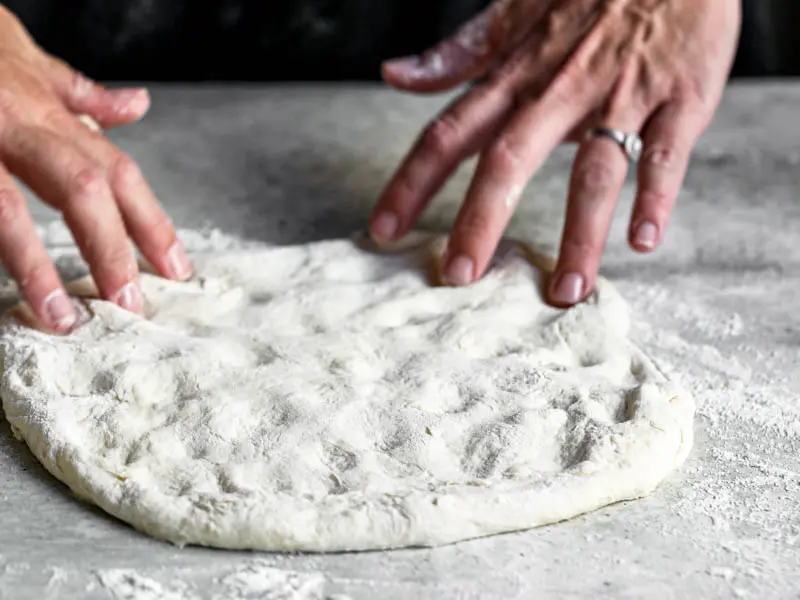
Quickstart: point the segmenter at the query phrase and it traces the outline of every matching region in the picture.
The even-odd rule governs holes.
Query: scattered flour
[[[132,569],[112,569],[97,572],[97,576],[101,584],[110,594],[113,600],[197,600],[198,596],[188,590],[188,586],[180,582],[174,583],[168,587],[164,586],[155,580],[144,576]]]
[[[220,579],[220,583],[225,587],[222,594],[215,596],[213,600],[331,600],[324,592],[326,581],[324,576],[320,573],[301,573],[273,568],[267,561],[253,561]]]
[[[778,553],[796,552],[800,539],[796,516],[800,513],[800,472],[797,459],[800,455],[800,377],[796,376],[800,353],[797,343],[775,342],[785,324],[786,305],[797,297],[788,278],[785,285],[757,280],[758,275],[744,273],[728,279],[718,277],[708,285],[699,273],[697,287],[677,296],[674,285],[645,282],[641,272],[632,272],[631,278],[615,277],[615,284],[631,305],[637,318],[653,326],[637,326],[633,336],[667,373],[682,372],[682,382],[692,391],[698,404],[697,442],[694,454],[684,467],[681,483],[665,493],[669,510],[697,525],[691,543],[705,563],[717,561],[721,566],[710,568],[707,575],[730,584],[730,597],[765,597],[746,590],[764,589],[780,567],[765,559]],[[189,251],[235,248],[252,245],[213,231],[180,232]],[[775,286],[768,293],[776,298],[775,305],[760,306],[744,315],[725,307],[750,304],[747,291],[756,285],[761,290],[766,284]],[[63,254],[74,253],[68,231],[59,222],[48,228],[50,246],[54,256],[60,255],[53,243],[61,239]],[[2,577],[10,571],[24,573],[26,565],[8,565],[0,558],[0,588],[15,579]],[[674,530],[660,520],[652,524],[655,531],[666,537],[686,535],[683,530]],[[0,282],[0,294],[15,287],[7,281]],[[758,322],[751,321],[756,313],[766,315]],[[692,276],[684,277],[681,286],[692,281]]]
[[[769,580],[773,564],[758,557],[773,552],[765,543],[776,544],[788,551],[800,541],[800,523],[794,517],[800,513],[800,472],[797,458],[800,454],[800,388],[797,379],[790,380],[784,375],[796,371],[791,365],[800,364],[800,347],[795,343],[782,343],[762,332],[772,327],[780,329],[784,320],[777,289],[775,305],[756,307],[747,315],[759,323],[747,323],[741,315],[725,307],[740,304],[737,294],[746,298],[751,285],[724,280],[714,287],[698,279],[697,289],[686,290],[687,303],[666,292],[664,287],[635,281],[617,284],[637,315],[654,326],[640,326],[634,337],[668,374],[681,373],[681,382],[697,399],[697,437],[695,456],[686,465],[680,486],[676,486],[672,510],[685,519],[705,518],[715,539],[696,538],[696,545],[710,543],[711,553],[719,552],[719,561],[733,562],[733,567],[719,567],[710,575],[739,583]]]
[[[68,572],[64,569],[55,566],[50,568],[52,573],[45,590],[48,596],[53,595],[53,597],[58,597],[54,595],[59,591],[60,587],[68,581]]]

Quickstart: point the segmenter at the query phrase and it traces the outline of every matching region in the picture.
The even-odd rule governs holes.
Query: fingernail
[[[398,226],[398,220],[394,213],[388,212],[382,212],[372,221],[372,235],[380,241],[388,242],[394,238],[397,232]]]
[[[633,240],[635,245],[648,249],[654,249],[658,241],[658,228],[652,223],[647,221],[640,224],[635,231]]]
[[[437,51],[427,52],[424,56],[412,56],[389,60],[384,63],[384,68],[392,71],[395,76],[408,79],[428,78],[440,76],[445,72],[445,63],[443,55]]]
[[[576,273],[566,273],[557,277],[551,292],[551,300],[559,304],[572,305],[578,303],[581,299],[583,295],[584,285],[584,281],[582,276]]]
[[[179,280],[185,280],[190,278],[192,274],[192,267],[183,245],[180,241],[175,241],[168,251],[167,256],[168,263],[174,277]]]
[[[113,111],[119,114],[130,113],[140,115],[148,110],[150,103],[150,98],[149,93],[145,88],[130,90],[122,90],[114,92],[115,96]]]
[[[411,56],[402,57],[388,60],[383,63],[384,68],[403,71],[413,69],[419,69],[421,62],[421,57],[417,55],[409,55]]]
[[[63,290],[58,289],[50,293],[46,298],[44,304],[44,312],[48,320],[48,325],[56,331],[64,333],[69,331],[76,323],[78,316],[70,299]]]
[[[130,282],[123,287],[118,293],[114,301],[122,308],[138,314],[141,312],[143,302],[141,292],[137,284],[133,282]]]
[[[447,284],[457,286],[468,285],[473,281],[474,275],[474,263],[472,259],[465,255],[457,255],[447,263],[444,273],[444,278]]]

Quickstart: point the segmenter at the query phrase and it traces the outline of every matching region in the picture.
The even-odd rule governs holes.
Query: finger
[[[103,128],[109,128],[132,122],[142,118],[149,109],[151,102],[148,91],[143,88],[126,88],[109,90],[87,78],[56,58],[45,56],[45,68],[55,91],[67,108],[76,114],[87,114],[97,121]]]
[[[597,272],[617,201],[629,167],[628,160],[621,148],[612,140],[597,137],[584,142],[577,153],[572,174],[566,216],[558,262],[550,283],[549,294],[550,301],[557,306],[570,306],[579,302],[594,288]]]
[[[542,17],[545,3],[537,2],[532,6],[527,2],[501,0],[494,2],[482,12],[459,28],[456,33],[420,55],[386,61],[383,65],[382,72],[385,81],[396,88],[417,92],[437,92],[444,91],[485,75],[503,51],[513,47]]]
[[[602,111],[598,109],[590,113],[568,133],[564,140],[567,143],[581,143],[585,140],[586,132],[590,130],[591,128],[604,121],[604,116]]]
[[[581,41],[574,36],[552,43],[546,26],[535,30],[530,39],[530,46],[522,47],[495,76],[514,89],[525,91],[518,100],[520,107],[514,116],[506,123],[497,139],[482,155],[463,206],[456,220],[443,264],[442,279],[452,285],[467,285],[482,275],[514,210],[526,183],[551,153],[585,117],[593,111],[614,85],[615,73],[620,68],[613,56],[605,50],[602,32],[592,32]],[[571,57],[564,63],[564,56]]]
[[[459,99],[428,126],[419,138],[384,191],[373,212],[370,229],[373,237],[379,242],[388,242],[401,236],[409,229],[426,206],[462,161],[475,152],[490,139],[501,125],[513,104],[511,96],[501,87],[483,84],[474,88]]]
[[[111,185],[128,232],[139,249],[161,276],[177,280],[188,280],[192,275],[192,267],[183,245],[178,238],[172,223],[160,205],[135,161],[125,154],[118,152],[116,158],[111,160],[107,167],[110,172]]]
[[[556,306],[571,306],[583,300],[595,286],[599,266],[616,204],[629,168],[629,158],[618,142],[607,137],[592,137],[583,141],[575,158],[570,185],[565,222],[557,266],[549,285],[549,300]],[[606,117],[589,124],[584,120],[585,131],[599,125],[627,132],[639,132],[650,111],[638,88],[641,66],[633,59],[624,63],[605,107]],[[594,116],[601,112],[595,109]]]
[[[138,285],[138,269],[130,243],[103,169],[67,140],[41,128],[10,128],[4,136],[1,150],[3,160],[14,174],[24,181],[40,197],[62,211],[67,223],[103,297],[132,312],[141,312],[142,298]]]
[[[139,249],[160,275],[177,280],[186,280],[192,276],[192,267],[182,244],[178,239],[173,225],[163,210],[135,161],[112,144],[107,138],[88,133],[80,123],[69,115],[65,115],[63,122],[56,123],[58,130],[66,132],[71,141],[103,167],[129,234]]]
[[[477,167],[465,201],[454,225],[444,263],[443,280],[452,285],[465,285],[480,277],[488,264],[499,240],[515,209],[527,181],[552,151],[588,110],[593,99],[591,95],[578,93],[566,96],[574,98],[573,102],[565,102],[560,83],[552,87],[544,96],[522,108],[504,127],[497,139],[482,155]]]
[[[64,288],[43,244],[37,235],[34,223],[27,209],[24,197],[14,185],[9,173],[0,164],[0,255],[4,265],[11,276],[18,284],[20,292],[41,323],[53,331],[63,333],[69,332],[78,320],[78,315]]]
[[[630,223],[629,242],[633,249],[642,252],[649,252],[661,245],[671,212],[686,174],[693,146],[709,121],[702,111],[691,107],[673,103],[660,108],[651,119],[644,132],[644,151],[638,171],[638,190]]]

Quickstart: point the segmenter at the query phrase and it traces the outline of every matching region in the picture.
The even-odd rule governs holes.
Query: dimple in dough
[[[9,321],[0,340],[3,407],[16,435],[25,440],[42,464],[74,493],[147,534],[177,543],[248,549],[328,551],[430,546],[557,522],[615,502],[645,496],[682,463],[692,445],[693,398],[668,380],[627,338],[629,319],[626,305],[609,283],[601,279],[591,300],[567,311],[552,308],[541,299],[541,273],[523,245],[507,244],[483,279],[467,288],[440,287],[430,280],[444,242],[440,236],[417,234],[403,246],[379,252],[346,239],[291,246],[195,256],[197,277],[188,284],[141,276],[149,314],[143,319],[100,300],[88,300],[92,321],[67,337],[53,336]]]

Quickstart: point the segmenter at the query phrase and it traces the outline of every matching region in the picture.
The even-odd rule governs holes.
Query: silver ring
[[[620,130],[608,128],[599,127],[593,129],[588,132],[587,137],[597,137],[601,136],[609,138],[616,142],[625,153],[628,159],[632,163],[636,163],[640,160],[643,150],[643,140],[636,132],[624,132]]]
[[[102,128],[96,120],[90,116],[86,114],[81,114],[76,116],[79,121],[84,125],[91,131],[97,133],[102,132]]]

